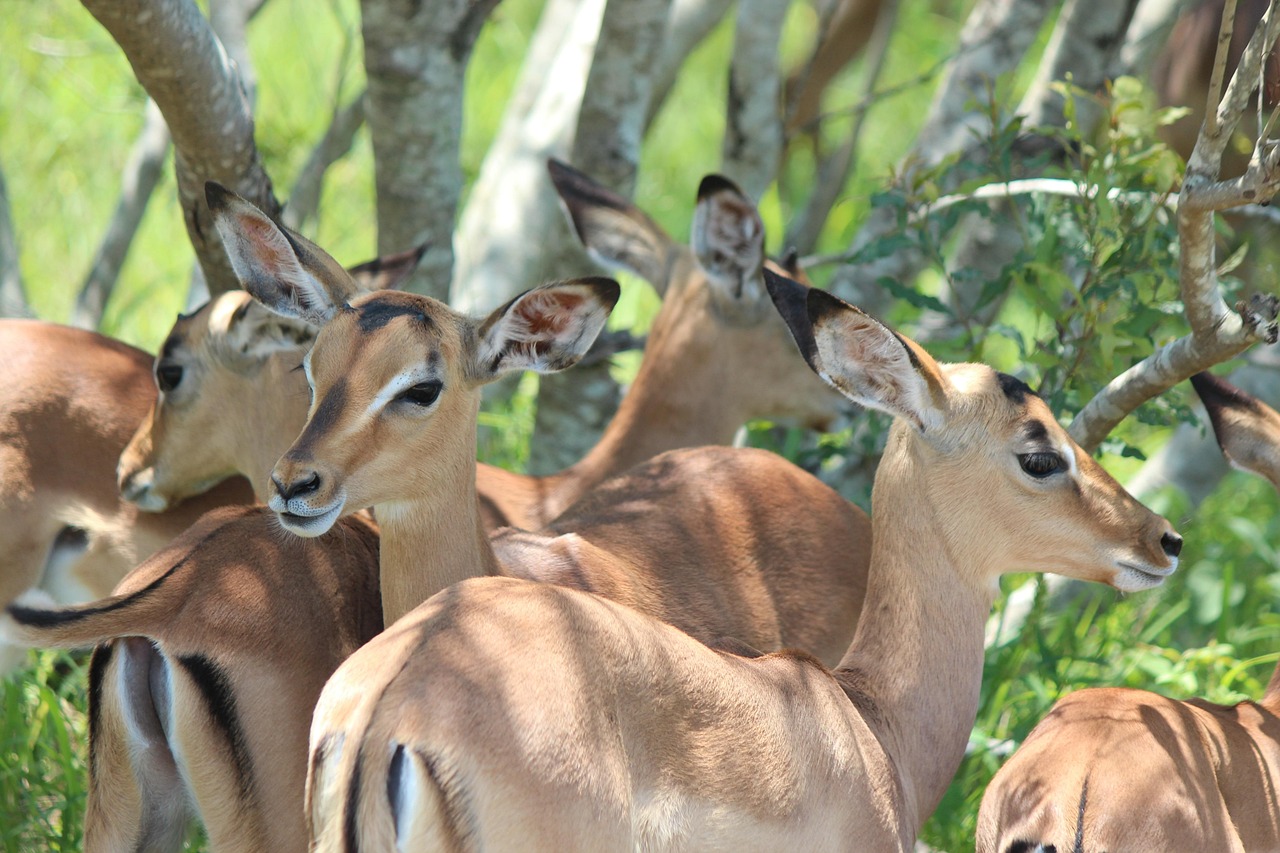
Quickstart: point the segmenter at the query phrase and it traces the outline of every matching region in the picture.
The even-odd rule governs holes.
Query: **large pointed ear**
[[[695,256],[711,283],[725,290],[734,298],[762,299],[760,269],[764,261],[764,226],[755,205],[733,182],[722,176],[713,174],[704,177],[699,187],[691,238],[691,243]]]
[[[1203,403],[1210,418],[1217,441],[1224,454],[1236,467],[1264,477],[1280,489],[1280,414],[1257,398],[1220,378],[1206,372],[1191,376],[1191,383]]]
[[[648,280],[662,296],[667,288],[668,259],[675,246],[674,242],[658,224],[624,197],[595,182],[585,174],[556,159],[548,159],[548,172],[580,241],[590,255],[604,266],[613,269],[621,268]]]
[[[587,277],[542,286],[526,292],[492,313],[479,327],[476,356],[471,374],[477,382],[488,382],[507,372],[529,369],[544,373],[562,370],[575,364],[588,350],[602,329],[620,294],[620,288],[615,280],[599,277]]]
[[[360,292],[353,280],[338,263],[316,245],[279,225],[246,200],[214,182],[206,182],[206,199],[234,271],[246,290],[274,312],[323,326],[338,308]]]
[[[232,366],[245,367],[257,363],[276,352],[305,350],[314,343],[317,328],[301,319],[274,313],[243,291],[232,291],[217,298],[212,307],[208,331]]]
[[[946,382],[936,361],[916,343],[898,334],[859,309],[822,290],[807,287],[767,269],[763,272],[768,291],[808,363],[822,378],[854,402],[907,419],[922,433],[941,423],[946,407]]]
[[[430,244],[424,243],[414,249],[382,256],[348,268],[347,272],[362,291],[395,290],[403,286],[417,267]]]

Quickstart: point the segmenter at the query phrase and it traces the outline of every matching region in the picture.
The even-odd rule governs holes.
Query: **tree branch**
[[[701,43],[722,19],[733,0],[673,0],[662,42],[661,50],[652,73],[650,101],[646,108],[644,123],[645,130],[649,127],[665,102],[685,61],[697,45]]]
[[[740,0],[736,21],[733,53],[729,74],[726,129],[722,147],[722,171],[733,178],[753,199],[761,196],[777,176],[783,145],[782,119],[779,114],[781,87],[778,59],[779,40],[789,4],[770,0]]]
[[[154,190],[161,178],[170,143],[170,135],[164,119],[154,101],[149,100],[146,107],[143,128],[131,149],[123,171],[120,198],[88,275],[78,295],[72,316],[72,324],[92,331],[100,325],[105,309]]]
[[[345,106],[336,108],[330,124],[322,138],[312,151],[295,181],[282,217],[284,225],[299,231],[314,218],[318,210],[325,174],[330,167],[350,151],[356,134],[364,122],[364,105],[367,92],[361,92]]]
[[[0,170],[0,316],[31,316],[31,311],[26,302],[22,282],[17,243],[4,176]]]
[[[192,0],[82,0],[84,6],[110,33],[123,50],[137,78],[162,112],[173,138],[179,198],[189,236],[210,292],[219,293],[240,286],[219,243],[203,194],[204,182],[213,179],[225,184],[273,217],[280,209],[254,143],[252,114],[235,70],[208,23]]]

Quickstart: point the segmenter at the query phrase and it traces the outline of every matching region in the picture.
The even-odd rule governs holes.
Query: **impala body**
[[[715,650],[644,614],[577,590],[506,579],[473,579],[445,589],[350,658],[326,685],[313,722],[308,800],[315,850],[699,850],[910,850],[919,827],[937,804],[962,757],[977,710],[983,655],[983,628],[1003,571],[1054,571],[1132,591],[1154,587],[1175,568],[1181,541],[1165,521],[1132,498],[1066,435],[1044,403],[1022,383],[982,365],[939,365],[922,349],[834,297],[770,275],[772,293],[813,369],[851,398],[897,415],[877,477],[870,587],[855,639],[834,671],[796,651],[754,656]],[[806,525],[810,507],[799,503],[789,510],[792,523]]]
[[[90,785],[85,827],[87,851],[179,851],[193,816],[202,819],[214,851],[305,851],[302,804],[310,712],[326,679],[342,660],[382,629],[377,579],[379,541],[373,525],[361,518],[345,519],[323,540],[304,540],[281,533],[274,515],[263,506],[211,511],[175,541],[129,574],[110,598],[86,606],[50,611],[10,605],[5,632],[31,644],[71,648],[97,645],[90,671]]]
[[[226,484],[213,493],[160,515],[146,514],[121,499],[115,488],[115,461],[156,395],[151,376],[151,357],[142,351],[97,334],[38,321],[0,319],[0,357],[4,364],[4,381],[0,383],[0,606],[25,596],[24,600],[68,604],[105,597],[128,571],[171,540],[212,507],[248,501],[252,497],[242,480]],[[23,647],[4,645],[0,647],[0,674],[20,663],[26,655]]]
[[[1261,701],[1222,706],[1197,699],[1179,701],[1141,690],[1101,688],[1077,691],[1060,700],[995,776],[982,799],[976,848],[983,853],[1015,853],[1043,848],[1091,853],[1156,850],[1261,853],[1280,851],[1280,671],[1277,667]],[[1257,399],[1206,373],[1191,380],[1209,413],[1219,444],[1235,465],[1262,475],[1280,487],[1280,415]]]

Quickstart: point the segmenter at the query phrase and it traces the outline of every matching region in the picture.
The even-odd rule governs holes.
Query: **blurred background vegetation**
[[[941,851],[971,850],[978,802],[988,779],[1057,698],[1082,686],[1127,685],[1224,702],[1259,696],[1280,653],[1280,572],[1276,497],[1268,484],[1235,472],[1199,507],[1170,489],[1151,500],[1182,531],[1187,543],[1180,572],[1160,589],[1128,598],[1103,590],[1065,608],[1051,608],[1040,594],[1025,630],[988,650],[982,705],[968,757],[923,838]],[[83,8],[70,0],[0,0],[0,163],[8,186],[28,301],[42,319],[66,321],[118,194],[121,167],[141,124],[146,97],[117,46]],[[1049,198],[1021,204],[1014,215],[1023,253],[991,291],[1010,298],[994,325],[962,327],[930,346],[942,359],[981,359],[1018,374],[1040,389],[1065,419],[1124,363],[1179,333],[1172,217],[1157,203],[1123,206]],[[0,686],[0,842],[9,851],[80,849],[85,795],[85,658],[33,652],[31,668]],[[267,170],[284,193],[335,109],[364,85],[357,1],[271,0],[249,31],[258,76],[257,137]],[[950,161],[903,184],[892,179],[928,110],[937,70],[951,54],[970,3],[964,0],[904,3],[878,88],[898,90],[871,105],[856,168],[826,224],[818,251],[841,252],[875,205],[906,210],[937,195],[943,172],[970,167]],[[678,239],[688,236],[697,181],[718,167],[724,127],[724,81],[733,39],[731,16],[695,51],[645,142],[636,191],[636,202]],[[153,352],[184,305],[193,261],[169,167],[150,204],[101,330]],[[1168,192],[1181,163],[1152,136],[1160,118],[1141,82],[1129,80],[1114,103],[1106,139],[1070,139],[1074,153],[1060,174],[1099,185]],[[463,171],[471,181],[496,130],[541,6],[540,0],[505,0],[485,25],[470,65],[463,140]],[[375,255],[372,153],[364,130],[349,155],[330,169],[312,237],[348,265]],[[1130,418],[1105,447],[1102,463],[1123,482],[1190,412],[1188,391],[1179,389]],[[536,382],[523,382],[520,393],[483,416],[485,461],[519,469],[527,457]],[[814,180],[814,155],[801,148],[760,203],[772,255],[782,252],[781,236]],[[909,329],[942,305],[934,298],[948,274],[939,261],[899,291],[888,319]],[[753,438],[815,466],[852,439],[848,430],[813,441],[760,424]],[[904,228],[898,238],[941,258],[963,213],[988,214],[989,206],[964,203],[922,228]],[[1002,155],[1024,131],[1010,115],[999,117],[982,167],[962,175],[962,188],[1005,178]],[[783,55],[793,64],[803,60],[818,22],[809,4],[794,3],[784,32]],[[632,279],[612,324],[642,331],[659,303],[650,288]],[[825,106],[846,113],[861,91],[866,69],[857,61],[834,83]],[[1013,79],[997,81],[1000,103],[1014,104],[1036,67],[1034,51]],[[1080,313],[1064,332],[1053,311],[1072,298]],[[823,126],[832,141],[848,133],[848,117]],[[624,380],[638,362],[635,354],[615,366]],[[1005,591],[1039,581],[1015,576],[1005,580]],[[819,284],[830,274],[830,266],[812,270]]]

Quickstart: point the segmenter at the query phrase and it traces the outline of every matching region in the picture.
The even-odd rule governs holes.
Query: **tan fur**
[[[206,497],[159,515],[144,513],[119,497],[115,485],[116,460],[155,396],[150,355],[96,334],[32,320],[0,320],[0,358],[4,365],[4,381],[0,383],[0,606],[31,589],[41,590],[60,603],[69,604],[105,596],[128,571],[165,544],[211,507],[251,499],[243,481],[228,483]],[[26,656],[21,648],[2,647],[0,672],[18,663]],[[83,540],[65,536],[68,526],[85,531]],[[55,549],[61,533],[67,547]]]
[[[86,850],[178,850],[187,828],[190,806],[206,827],[212,848],[221,851],[304,851],[303,804],[306,745],[311,710],[326,678],[346,656],[382,629],[377,579],[377,531],[363,518],[345,519],[321,540],[298,539],[280,530],[274,515],[264,507],[224,509],[209,513],[174,542],[128,575],[109,599],[66,611],[14,610],[8,630],[28,642],[44,646],[82,647],[100,643],[92,668],[89,799],[86,820]],[[237,738],[221,723],[194,674],[210,668],[220,674]],[[193,670],[189,655],[208,663]],[[56,616],[54,625],[35,621]]]
[[[1090,853],[1148,850],[1257,852],[1280,851],[1280,666],[1261,701],[1226,707],[1199,700],[1177,701],[1142,690],[1089,688],[1060,699],[993,779],[984,796],[979,816],[977,849],[983,853],[1006,853],[1018,841],[1055,845],[1059,851]],[[1193,378],[1224,451],[1237,464],[1280,484],[1280,413],[1218,378],[1203,374]]]
[[[442,591],[347,660],[325,687],[313,723],[309,813],[317,851],[400,849],[642,851],[908,850],[961,760],[978,704],[984,624],[1004,571],[1051,570],[1132,590],[1157,584],[1174,566],[1169,524],[1140,505],[1070,440],[1039,397],[1004,391],[996,374],[982,365],[938,365],[917,349],[918,367],[904,357],[876,396],[858,400],[882,408],[902,408],[910,398],[925,402],[894,425],[876,481],[871,585],[856,637],[834,672],[806,655],[782,652],[749,659],[710,648],[645,614],[583,592],[511,579],[472,579]],[[847,307],[826,307],[817,319],[815,361],[846,388],[863,385],[853,377],[883,350],[885,329]],[[1068,454],[1071,468],[1042,481],[1023,473],[1017,455],[1048,450]],[[810,507],[800,503],[789,510],[789,522],[802,526]],[[934,409],[926,385],[935,382],[943,401]],[[439,849],[425,846],[428,837],[451,839]]]
[[[667,450],[711,444],[729,444],[744,421],[760,418],[791,420],[823,428],[838,412],[840,399],[806,369],[765,294],[736,294],[711,277],[690,248],[676,243],[643,212],[566,166],[557,165],[557,185],[586,245],[604,260],[647,273],[664,300],[651,328],[641,369],[601,440],[581,461],[554,476],[534,477],[480,463],[476,479],[485,527],[490,530],[510,525],[532,530],[544,526],[599,483]],[[190,317],[179,318],[168,338],[169,361],[185,367],[183,382],[174,394],[161,396],[120,459],[120,481],[125,493],[154,506],[170,504],[235,472],[250,478],[260,500],[267,500],[270,469],[302,430],[310,400],[306,379],[298,367],[311,342],[308,338],[290,348],[288,331],[260,319],[265,310],[242,291],[223,295]],[[709,228],[724,219],[727,205],[746,206],[746,215],[759,222],[754,205],[731,186],[700,200]],[[762,261],[762,230],[743,263],[759,266]],[[256,357],[244,358],[228,339],[249,337]]]

